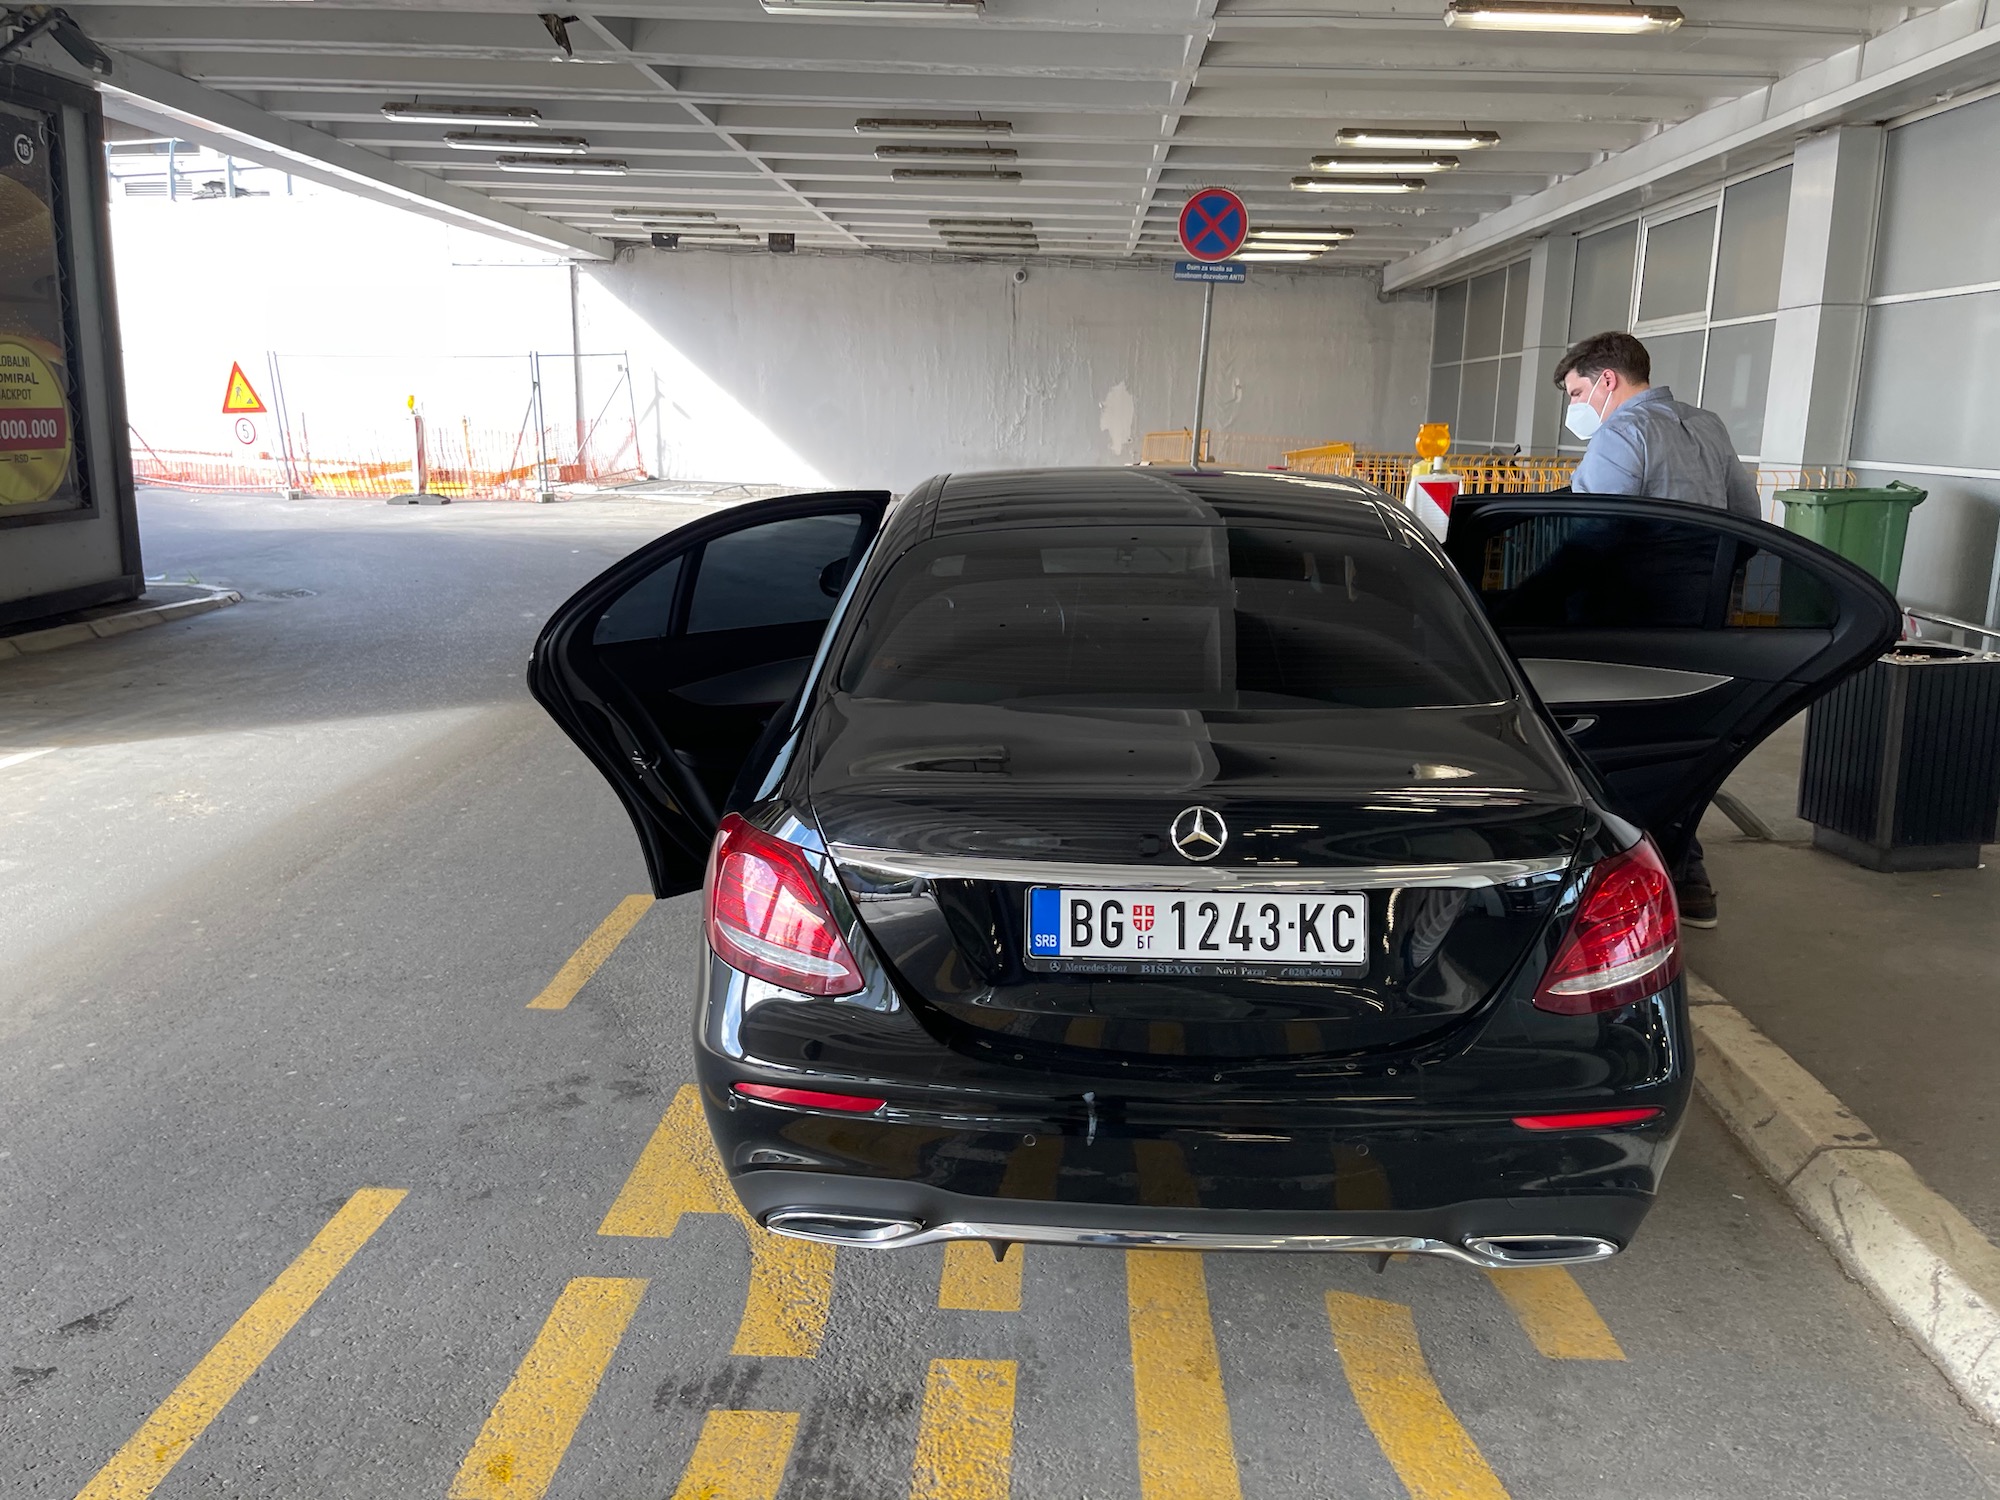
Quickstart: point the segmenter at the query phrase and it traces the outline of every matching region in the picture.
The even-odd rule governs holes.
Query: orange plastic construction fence
[[[450,498],[531,499],[540,490],[571,483],[620,483],[648,477],[637,455],[636,433],[623,423],[618,431],[592,431],[580,456],[549,444],[546,467],[540,461],[531,436],[495,429],[483,430],[464,424],[426,424],[421,486],[413,433],[409,428],[365,439],[344,438],[335,453],[316,452],[306,434],[293,435],[289,452],[239,450],[234,452],[155,448],[134,431],[131,437],[134,483],[196,491],[265,490],[321,496],[385,499],[422,489]]]

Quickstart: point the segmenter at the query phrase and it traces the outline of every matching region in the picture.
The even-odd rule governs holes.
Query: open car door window
[[[1591,763],[1619,810],[1652,832],[1672,868],[1678,868],[1708,801],[1734,768],[1776,728],[1889,647],[1899,634],[1899,606],[1872,576],[1816,544],[1764,523],[1675,502],[1565,494],[1461,497],[1453,507],[1445,549],[1559,725]]]
[[[552,615],[538,638],[528,675],[530,691],[607,778],[633,819],[657,896],[666,897],[699,887],[713,834],[737,779],[773,717],[797,696],[845,584],[878,530],[889,499],[887,492],[842,492],[761,501],[703,518],[639,549],[588,584]]]

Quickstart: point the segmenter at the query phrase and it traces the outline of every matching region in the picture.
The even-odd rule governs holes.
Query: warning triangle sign
[[[222,409],[223,414],[265,413],[266,408],[243,372],[239,363],[233,361]]]

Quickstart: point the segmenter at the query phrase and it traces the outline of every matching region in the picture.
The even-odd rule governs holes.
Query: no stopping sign
[[[1200,190],[1190,197],[1179,216],[1178,231],[1180,243],[1187,254],[1197,261],[1211,263],[1225,260],[1241,249],[1248,232],[1247,209],[1237,194],[1226,188],[1213,187]]]

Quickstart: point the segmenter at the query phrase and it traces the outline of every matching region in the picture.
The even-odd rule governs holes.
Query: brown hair
[[[1636,384],[1645,384],[1650,382],[1650,357],[1643,343],[1629,333],[1608,331],[1591,335],[1573,344],[1565,353],[1555,369],[1554,383],[1561,387],[1566,376],[1573,371],[1592,380],[1607,369]]]

